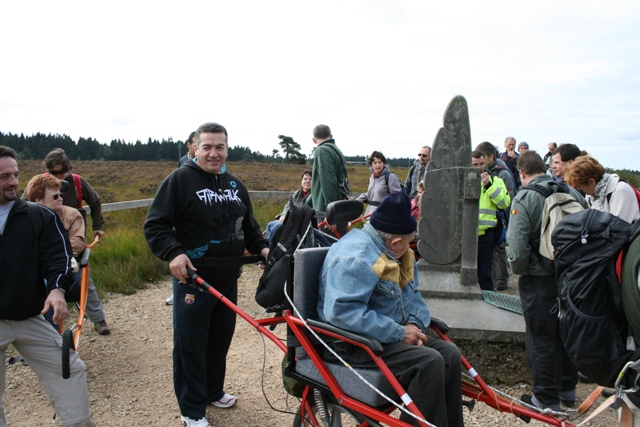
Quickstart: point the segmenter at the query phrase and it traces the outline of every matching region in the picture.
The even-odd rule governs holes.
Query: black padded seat
[[[317,298],[321,272],[324,260],[329,248],[311,248],[298,250],[295,255],[294,284],[294,303],[303,319],[317,319]],[[386,406],[389,402],[364,383],[347,367],[331,363],[325,363],[345,393],[350,397],[374,407]],[[296,351],[297,361],[295,370],[299,374],[326,386],[326,383],[315,366],[302,347],[298,347]],[[374,369],[357,369],[358,373],[383,393],[392,399],[399,400],[398,396],[380,370]]]

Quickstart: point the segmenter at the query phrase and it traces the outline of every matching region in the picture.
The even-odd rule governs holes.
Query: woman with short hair
[[[393,173],[391,173],[386,163],[386,158],[380,151],[375,151],[368,157],[367,162],[369,164],[371,172],[368,189],[366,193],[362,193],[357,199],[368,205],[365,211],[365,215],[370,215],[375,211],[382,201],[385,196],[396,192],[403,191],[402,184],[399,178]]]
[[[583,155],[576,158],[572,164],[565,166],[564,177],[566,182],[585,193],[587,202],[592,209],[608,212],[630,223],[640,220],[640,211],[637,198],[634,191],[629,184],[621,180],[617,174],[608,174],[602,165],[593,157],[589,155]]]

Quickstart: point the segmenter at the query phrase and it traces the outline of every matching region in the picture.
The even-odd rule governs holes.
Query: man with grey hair
[[[234,312],[212,295],[183,284],[190,281],[187,268],[195,271],[231,301],[236,303],[238,278],[241,273],[242,257],[245,249],[266,259],[268,255],[268,241],[263,238],[260,228],[253,215],[252,206],[247,189],[239,179],[228,172],[225,164],[228,154],[228,134],[224,127],[216,123],[205,123],[196,130],[196,162],[189,162],[172,172],[161,184],[149,210],[144,227],[145,236],[153,253],[168,263],[173,276],[174,314],[173,319],[174,337],[173,366],[175,390],[183,421],[188,427],[209,427],[205,410],[209,404],[221,408],[229,408],[237,402],[236,397],[224,391],[227,352],[234,332],[236,317]]]
[[[551,142],[549,143],[548,144],[548,151],[545,155],[543,159],[544,164],[546,164],[549,168],[550,166],[551,158],[553,155],[558,146],[556,142]]]
[[[326,208],[329,203],[350,198],[346,160],[342,152],[335,143],[330,129],[327,125],[321,124],[315,127],[313,131],[313,141],[316,146],[313,158],[311,200],[307,202],[315,210],[318,223],[324,221]],[[337,232],[343,236],[346,232],[347,223],[342,224],[327,224],[326,229]]]
[[[426,168],[431,159],[431,148],[428,146],[424,146],[419,149],[418,158],[410,168],[406,178],[404,186],[405,188],[405,192],[409,195],[411,199],[415,198],[418,193],[418,184],[423,181],[426,172]]]

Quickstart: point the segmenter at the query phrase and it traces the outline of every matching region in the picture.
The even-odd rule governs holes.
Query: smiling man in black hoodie
[[[262,238],[261,230],[254,217],[247,189],[237,177],[227,172],[225,163],[228,153],[228,134],[224,127],[216,123],[206,123],[196,130],[197,153],[195,162],[189,162],[169,175],[161,184],[150,208],[144,228],[147,241],[154,254],[168,262],[173,276],[174,314],[174,387],[184,423],[188,426],[205,427],[210,426],[205,417],[208,403],[224,409],[233,406],[238,399],[224,391],[226,358],[235,327],[235,314],[210,294],[196,291],[193,287],[183,285],[188,279],[186,267],[194,270],[231,301],[237,301],[237,281],[241,271],[241,265],[216,265],[212,258],[242,256],[246,247],[252,253],[268,257],[268,241]]]

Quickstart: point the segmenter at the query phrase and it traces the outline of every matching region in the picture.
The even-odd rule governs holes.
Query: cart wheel
[[[63,379],[68,379],[70,376],[70,349],[74,349],[74,345],[73,334],[71,330],[68,329],[64,331],[62,338],[63,338],[62,347],[62,375]]]

